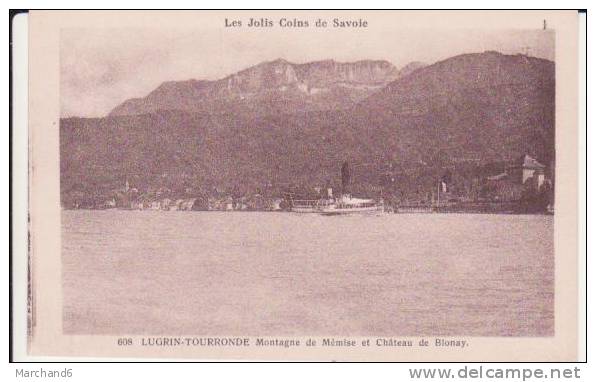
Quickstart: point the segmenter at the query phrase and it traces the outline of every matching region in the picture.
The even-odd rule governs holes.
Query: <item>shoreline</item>
[[[546,211],[534,212],[506,211],[493,211],[477,210],[455,209],[436,210],[434,207],[423,211],[410,210],[396,211],[381,211],[375,215],[452,215],[459,214],[464,215],[468,214],[481,215],[537,215],[554,216],[554,212],[552,213]],[[288,213],[298,215],[323,215],[317,212],[309,213],[299,213],[287,210],[172,210],[150,209],[135,209],[113,208],[67,208],[61,207],[61,211],[117,211],[140,212],[148,212],[171,213],[181,212],[188,213]],[[347,215],[350,216],[358,215],[358,213]]]

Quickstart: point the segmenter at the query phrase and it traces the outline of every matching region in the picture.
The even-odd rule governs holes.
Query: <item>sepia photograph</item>
[[[434,40],[435,30],[425,34],[403,33],[413,44],[427,46],[423,52],[398,49],[381,60],[379,50],[352,52],[343,45],[314,58],[305,47],[280,46],[278,58],[245,45],[215,46],[216,52],[197,52],[194,32],[83,30],[61,30],[61,76],[60,167],[63,249],[64,332],[76,334],[159,334],[170,333],[224,335],[402,335],[548,336],[553,334],[553,255],[555,90],[554,31],[500,31],[465,44],[458,30]],[[115,36],[129,35],[130,50]]]
[[[317,343],[317,350],[360,347],[362,337],[393,360],[429,342],[434,351],[473,351],[476,339],[554,341],[563,322],[556,313],[559,267],[555,221],[569,216],[560,195],[577,171],[557,162],[569,153],[558,150],[560,133],[573,139],[574,129],[559,123],[561,107],[576,101],[559,95],[559,24],[539,15],[523,26],[481,27],[478,17],[475,25],[433,24],[431,15],[402,12],[229,12],[149,13],[143,22],[114,22],[97,14],[91,26],[78,21],[56,28],[56,87],[46,95],[56,98],[58,117],[50,123],[57,136],[55,173],[58,244],[55,279],[59,302],[52,323],[62,336],[118,338],[113,345],[158,349],[186,347],[262,347],[285,349]],[[29,260],[29,336],[34,344],[42,321],[38,279],[48,277],[37,262],[35,241]],[[418,15],[416,26],[395,22]],[[561,347],[559,358],[575,352]],[[37,182],[31,192],[45,193]],[[155,19],[171,21],[161,26]]]

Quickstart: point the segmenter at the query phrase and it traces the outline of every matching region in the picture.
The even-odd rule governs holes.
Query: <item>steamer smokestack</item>
[[[342,193],[344,194],[349,193],[349,186],[351,178],[351,176],[349,166],[347,161],[342,164],[341,170],[342,188]]]

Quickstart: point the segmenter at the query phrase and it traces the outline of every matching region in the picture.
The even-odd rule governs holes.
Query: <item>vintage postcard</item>
[[[577,81],[577,11],[34,11],[29,14],[29,251],[28,355],[35,356],[231,360],[409,361],[576,361],[578,356],[577,325]]]

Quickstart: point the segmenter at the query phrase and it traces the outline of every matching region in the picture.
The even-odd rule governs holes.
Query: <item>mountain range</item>
[[[387,61],[375,61],[369,60],[350,63],[341,63],[331,60],[294,64],[282,59],[262,63],[221,79],[213,81],[195,80],[165,82],[145,97],[127,100],[112,110],[111,116],[149,113],[164,110],[181,110],[192,112],[223,114],[231,112],[261,114],[300,112],[318,110],[330,110],[349,107],[382,88],[390,82],[423,65],[419,63],[413,63],[400,70]]]
[[[184,187],[252,190],[265,187],[279,188],[290,183],[317,185],[335,182],[341,161],[354,164],[354,182],[375,185],[387,167],[402,175],[404,189],[421,192],[443,168],[462,163],[482,164],[510,160],[526,153],[547,164],[554,160],[555,65],[552,61],[521,55],[505,55],[495,51],[455,56],[430,65],[415,62],[397,70],[390,62],[369,60],[340,64],[332,60],[295,64],[281,59],[260,64],[215,81],[196,80],[165,82],[145,97],[125,101],[104,118],[66,118],[61,120],[61,180],[63,201],[81,192],[104,194],[129,179],[139,187]],[[411,168],[425,172],[426,177],[416,175]]]

